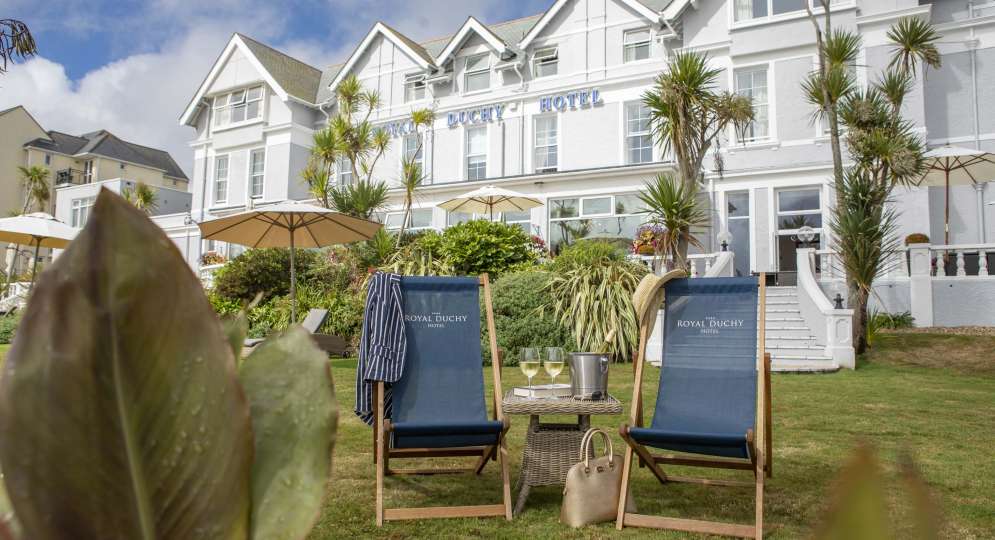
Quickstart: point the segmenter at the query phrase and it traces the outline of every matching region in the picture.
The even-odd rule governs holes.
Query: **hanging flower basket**
[[[633,253],[640,255],[655,255],[657,251],[661,239],[666,232],[666,228],[660,225],[646,224],[639,227],[636,232],[631,248]]]

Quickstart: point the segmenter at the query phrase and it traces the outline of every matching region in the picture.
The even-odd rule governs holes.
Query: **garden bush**
[[[550,270],[554,272],[564,272],[579,266],[589,266],[602,261],[623,261],[627,254],[616,245],[602,240],[581,240],[563,248],[558,256],[553,259]]]
[[[541,308],[550,302],[550,298],[545,289],[552,277],[551,273],[535,269],[528,271],[523,271],[505,274],[492,285],[493,306],[498,345],[503,352],[503,365],[518,365],[521,348],[533,346],[543,347],[558,346],[571,350],[575,349],[574,341],[568,327],[556,320],[550,312],[541,313]],[[486,360],[490,360],[489,340],[485,332],[481,342]],[[486,324],[485,313],[482,312],[482,323]]]
[[[281,248],[248,249],[220,269],[215,276],[214,292],[226,298],[247,301],[252,301],[259,292],[263,293],[263,301],[289,293],[290,265],[289,250]],[[312,268],[318,264],[319,254],[312,250],[296,249],[295,268],[298,276],[305,276]]]
[[[0,344],[10,344],[13,340],[15,333],[21,317],[19,312],[8,315],[0,316]]]
[[[450,264],[457,275],[477,275],[488,272],[494,278],[514,265],[524,262],[536,261],[537,257],[531,246],[530,239],[521,228],[503,223],[484,220],[472,220],[447,228],[441,236],[442,257]]]

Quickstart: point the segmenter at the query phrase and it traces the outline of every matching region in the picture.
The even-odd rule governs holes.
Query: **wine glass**
[[[546,359],[544,363],[544,368],[546,372],[551,378],[552,384],[555,385],[555,378],[561,373],[564,368],[566,355],[564,349],[561,347],[547,347],[546,352],[547,352]]]
[[[528,377],[530,393],[532,393],[532,379],[539,371],[541,359],[539,349],[535,347],[527,347],[522,349],[521,353],[520,368],[523,374]]]

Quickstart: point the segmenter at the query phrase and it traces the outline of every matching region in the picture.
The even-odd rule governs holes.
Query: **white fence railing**
[[[2,296],[4,292],[4,288],[0,286],[0,313],[8,313],[15,308],[23,308],[26,304],[27,299],[30,286],[28,282],[15,282],[10,284],[8,296]]]
[[[213,265],[200,266],[200,279],[205,289],[209,289],[213,288],[214,282],[214,275],[217,270],[224,266],[224,264],[217,264]]]
[[[908,279],[912,274],[910,267],[912,249],[927,251],[929,262],[929,275],[936,277],[991,277],[995,269],[992,262],[995,258],[995,244],[962,244],[944,245],[914,244],[903,248],[888,252],[883,271],[878,280],[888,281]],[[833,250],[816,250],[815,256],[818,279],[822,281],[833,281],[845,279],[845,272],[838,253]]]
[[[855,369],[855,356],[851,334],[853,310],[847,309],[836,309],[819,285],[815,273],[816,259],[820,254],[812,249],[799,249],[796,256],[797,270],[797,284],[796,288],[800,311],[808,327],[814,335],[818,344],[824,346],[825,355],[831,357],[838,366],[851,369]]]
[[[693,254],[688,256],[689,272],[689,277],[693,278],[708,277],[727,277],[733,275],[733,262],[734,254],[729,251],[703,254]],[[663,258],[652,255],[631,254],[628,258],[633,261],[642,262],[658,273],[663,265]]]

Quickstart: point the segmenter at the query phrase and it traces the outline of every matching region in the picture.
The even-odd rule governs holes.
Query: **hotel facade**
[[[313,67],[242,35],[234,34],[179,119],[193,129],[193,213],[157,218],[194,266],[205,251],[230,249],[199,240],[194,222],[284,200],[311,198],[299,174],[307,163],[312,136],[336,111],[334,89],[347,75],[355,75],[366,88],[379,92],[383,102],[370,117],[391,134],[392,143],[372,176],[397,187],[403,156],[412,154],[424,138],[420,160],[428,180],[416,197],[410,229],[442,228],[473,216],[448,213],[437,204],[484,185],[496,185],[542,199],[543,207],[500,217],[544,238],[554,247],[581,237],[630,238],[644,218],[636,194],[656,175],[675,168],[651,133],[648,112],[640,100],[676,50],[705,51],[712,65],[721,70],[717,87],[750,97],[757,118],[740,137],[730,129],[716,150],[725,167],[721,174],[713,169],[714,159],[706,157],[705,196],[713,222],[702,238],[706,252],[718,251],[717,233],[729,231],[736,275],[762,271],[789,274],[796,272],[799,248],[833,249],[828,226],[833,197],[828,133],[804,98],[801,83],[816,65],[815,35],[802,0],[557,0],[541,15],[487,25],[471,16],[451,35],[418,44],[382,22],[375,25],[341,66]],[[831,3],[833,27],[855,31],[863,40],[855,72],[861,86],[874,81],[891,60],[886,30],[904,16],[930,20],[941,34],[942,68],[919,78],[902,111],[932,146],[947,144],[995,151],[995,3],[840,0]],[[995,240],[995,187],[955,187],[951,193],[950,244],[975,245]],[[902,236],[922,232],[939,244],[944,237],[943,189],[923,187],[896,192]],[[417,134],[411,130],[411,112],[422,107],[436,110],[435,124]],[[390,209],[382,217],[388,229],[400,226],[402,191],[393,189]],[[796,236],[801,226],[814,228],[815,239],[803,244]],[[341,163],[336,174],[338,183],[351,182],[348,164]],[[984,252],[967,261],[976,271]]]

